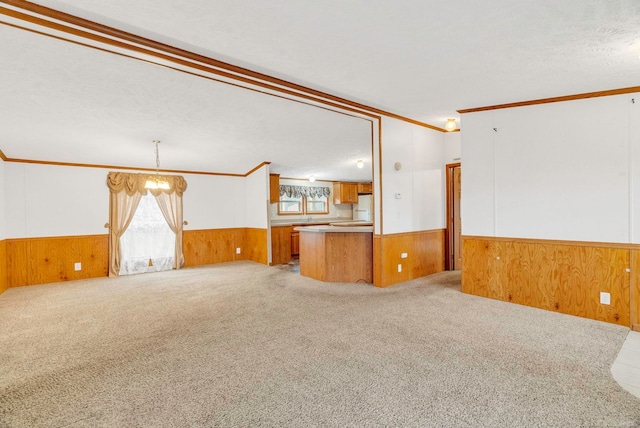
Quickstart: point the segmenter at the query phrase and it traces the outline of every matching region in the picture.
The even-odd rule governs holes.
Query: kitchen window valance
[[[312,187],[304,186],[284,185],[280,185],[280,195],[290,197],[330,197],[331,192],[329,187]]]

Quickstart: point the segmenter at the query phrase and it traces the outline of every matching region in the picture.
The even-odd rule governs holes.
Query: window
[[[330,187],[316,187],[288,185],[280,185],[280,200],[278,204],[278,215],[293,215],[316,214],[329,214],[329,205],[328,198],[330,194]]]
[[[319,196],[315,197],[309,196],[301,196],[295,197],[281,196],[278,206],[278,215],[322,214],[329,214],[328,198],[325,196]]]
[[[300,214],[304,214],[303,207],[303,196],[291,196],[281,195],[280,200],[278,207],[278,215]]]
[[[315,197],[311,196],[307,196],[305,200],[305,206],[307,214],[328,214],[329,212],[328,201],[326,196],[319,196]]]
[[[124,275],[167,270],[171,270],[174,262],[176,234],[172,232],[159,207],[153,195],[149,193],[142,197],[130,224],[120,240],[121,244],[121,256],[120,275]]]

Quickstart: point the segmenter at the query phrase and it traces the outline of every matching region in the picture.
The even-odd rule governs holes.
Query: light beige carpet
[[[465,295],[459,291],[460,275],[447,272],[381,290],[365,284],[324,284],[281,269],[245,262],[112,279],[99,279],[11,289],[0,296],[0,427],[205,426],[243,427],[255,426],[330,427],[392,426],[517,427],[640,426],[640,401],[620,388],[610,375],[611,365],[628,331],[618,326]]]

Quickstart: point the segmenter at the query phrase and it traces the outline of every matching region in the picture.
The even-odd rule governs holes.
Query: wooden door
[[[461,163],[446,164],[446,212],[447,224],[445,244],[445,270],[457,270],[462,269],[462,251],[461,228]]]
[[[452,190],[453,232],[453,269],[458,270],[462,269],[461,229],[461,212],[460,208],[461,198],[461,166],[453,167],[452,178]]]

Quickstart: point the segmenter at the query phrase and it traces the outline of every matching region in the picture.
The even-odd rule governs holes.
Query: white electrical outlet
[[[80,271],[82,269],[81,262],[76,262],[74,265],[75,272],[76,271]]]
[[[398,272],[402,272],[402,264],[398,264]]]
[[[236,248],[236,254],[241,254],[241,248],[237,247],[239,248]]]
[[[401,258],[407,258],[408,256],[408,254],[406,253],[401,253]]]
[[[600,303],[603,304],[610,305],[610,293],[604,292],[600,292]]]

